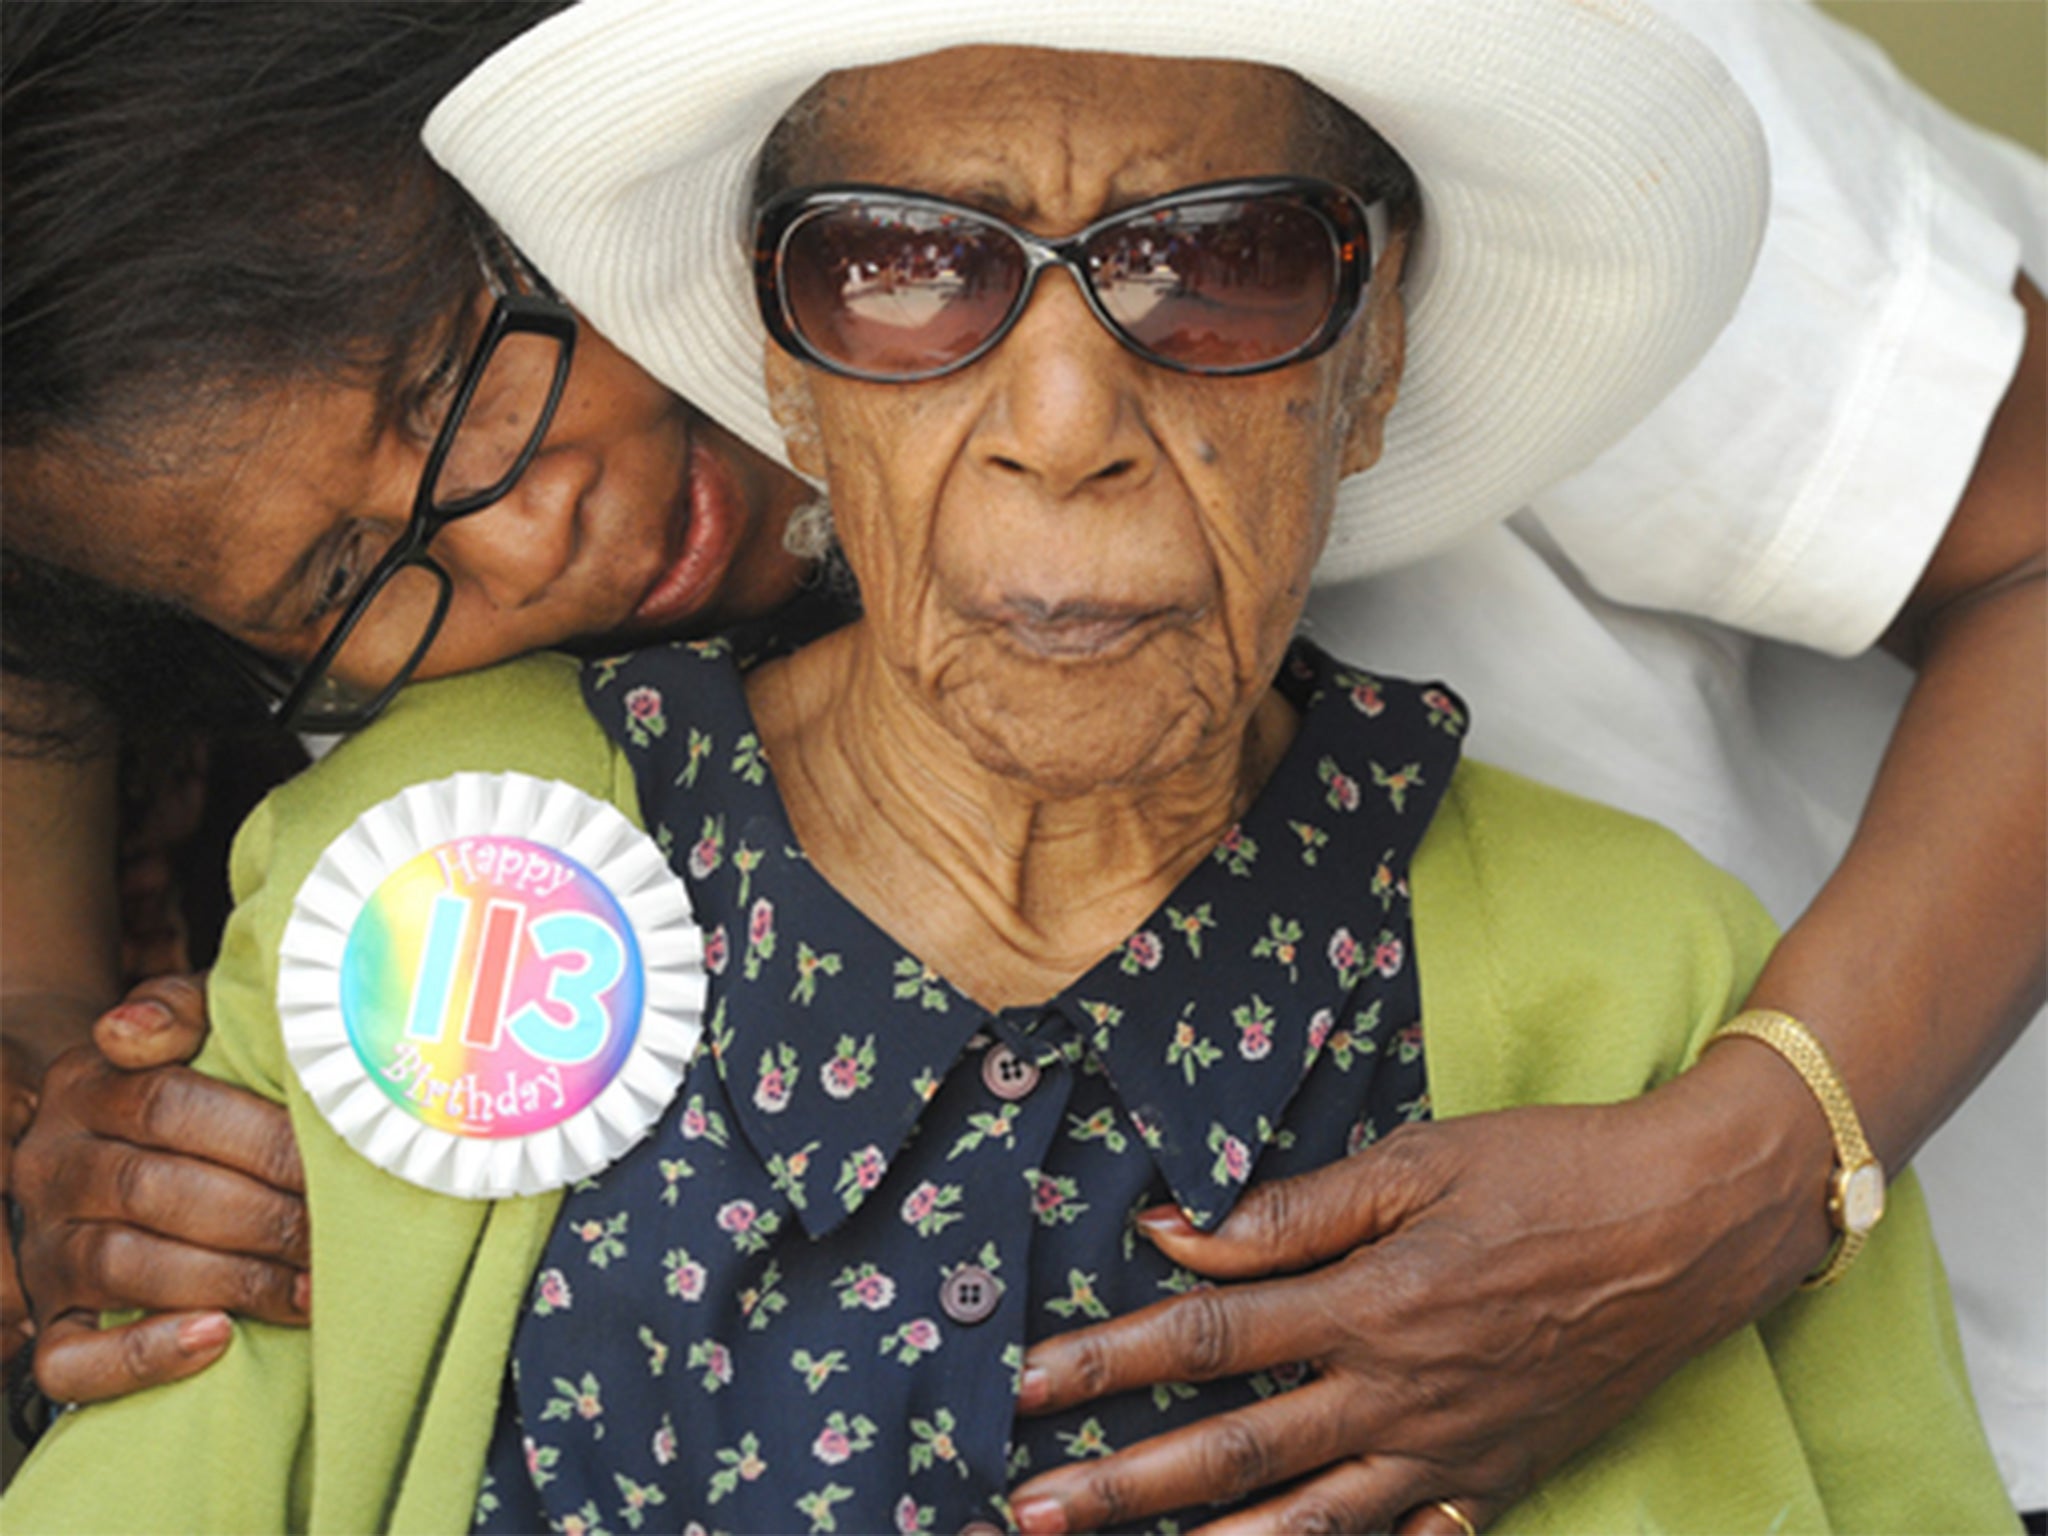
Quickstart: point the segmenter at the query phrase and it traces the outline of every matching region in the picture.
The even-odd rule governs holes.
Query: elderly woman
[[[480,387],[467,418],[449,405],[465,371],[550,347],[574,323],[501,248],[486,220],[418,143],[426,113],[471,67],[556,6],[383,0],[311,8],[286,0],[224,5],[24,4],[5,6],[5,599],[0,604],[0,808],[5,887],[0,896],[0,1031],[9,1141],[50,1057],[76,1042],[120,992],[112,918],[116,785],[111,739],[154,767],[186,730],[218,732],[216,761],[248,757],[242,733],[285,726],[323,734],[360,722],[396,677],[486,666],[541,646],[603,650],[717,629],[787,602],[806,567],[779,540],[802,483],[725,435],[585,326],[554,396],[544,364],[518,409],[540,435],[519,476],[449,520],[451,477],[421,494],[421,468],[439,439],[458,472],[503,388]],[[303,1260],[303,1215],[261,1181],[296,1177],[296,1155],[260,1106],[185,1073],[129,1081],[75,1055],[56,1070],[24,1159],[1,1158],[40,1322],[37,1367],[55,1396],[104,1396],[60,1362],[96,1353],[126,1373],[193,1369],[227,1344],[226,1317],[186,1313],[124,1334],[89,1331],[101,1305],[231,1306],[277,1321],[303,1317],[295,1286]],[[437,514],[431,539],[407,544],[407,569],[362,590],[416,508]],[[222,634],[266,662],[251,680],[228,662]],[[19,1343],[9,1282],[0,1286],[0,1343]],[[225,1253],[182,1251],[156,1239],[180,1231]],[[24,683],[72,706],[30,711]],[[87,1128],[122,1139],[79,1148]]]
[[[543,115],[520,153],[561,176],[500,210],[514,235],[581,290],[617,267],[615,329],[656,296],[756,347],[730,215],[750,196],[768,388],[709,373],[691,382],[744,433],[777,418],[794,465],[824,480],[866,614],[841,632],[744,674],[719,647],[647,652],[586,674],[593,726],[563,665],[540,662],[423,687],[260,815],[241,845],[242,907],[216,985],[217,1067],[291,1101],[306,1151],[320,1310],[311,1340],[258,1327],[204,1379],[71,1418],[26,1474],[8,1514],[24,1528],[452,1525],[913,1529],[1043,1516],[1004,1501],[1012,1477],[1049,1457],[1111,1450],[1295,1383],[1239,1374],[1015,1421],[1024,1346],[1050,1329],[1192,1285],[1144,1235],[1221,1220],[1248,1178],[1324,1164],[1414,1118],[1514,1103],[1624,1098],[1681,1069],[1747,991],[1770,935],[1746,897],[1660,832],[1457,761],[1463,710],[1448,691],[1375,677],[1287,643],[1323,549],[1362,532],[1338,482],[1375,465],[1390,520],[1440,504],[1469,517],[1623,425],[1627,399],[1684,369],[1735,295],[1754,233],[1755,147],[1723,80],[1664,29],[1592,15],[1506,36],[1492,7],[1390,7],[1349,39],[1303,38],[1255,7],[1179,8],[1172,26],[1046,2],[922,19],[883,5],[804,35],[764,14],[715,47],[652,48],[632,12],[582,12],[502,57],[452,102],[439,143],[486,191],[544,83],[592,115]],[[341,1057],[296,1076],[279,1034],[304,1004],[288,925],[362,815],[423,778],[469,767],[553,778],[637,807],[688,882],[709,975],[707,1038],[648,1139],[558,1197],[456,1202],[391,1178],[416,1138],[372,1132],[342,1101],[457,1098],[412,1067],[395,1095]],[[1908,1183],[1880,1229],[1856,1212],[1822,1277],[1849,1279],[1724,1342],[1511,1512],[1521,1529],[2009,1524],[1960,1376],[1922,1213]],[[1488,1519],[1440,1469],[1388,1458],[1328,1494],[1333,1523]],[[1480,152],[1506,111],[1592,126],[1570,155]],[[618,155],[578,207],[570,156],[600,149],[606,120],[679,163],[656,175]],[[1288,1465],[1243,1468],[1245,1489],[1326,1464],[1313,1383]],[[1816,1094],[1840,1089],[1794,1025],[1751,1023]],[[1400,128],[1431,210],[1424,261],[1408,172],[1350,110]],[[568,1063],[564,1021],[518,1009],[505,1030]],[[685,133],[650,132],[637,115],[658,99],[701,113]],[[136,1473],[116,1488],[87,1469],[116,1443]],[[710,275],[697,294],[645,281],[675,263]],[[1410,255],[1417,369],[1403,383]],[[436,1015],[399,1012],[405,1036],[438,1040]],[[415,975],[448,980],[430,931]],[[589,1003],[595,947],[563,993]],[[670,202],[700,172],[723,198]],[[488,1001],[463,1026],[498,1049]],[[873,61],[812,86],[825,60]],[[644,95],[589,87],[631,71]]]

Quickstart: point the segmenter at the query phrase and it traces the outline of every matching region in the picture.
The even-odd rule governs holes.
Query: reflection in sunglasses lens
[[[980,354],[1016,320],[1036,265],[1054,259],[1085,280],[1098,313],[1129,348],[1157,363],[1217,375],[1282,366],[1329,343],[1360,246],[1339,231],[1351,221],[1290,187],[1283,191],[1199,190],[1102,221],[1070,241],[1035,241],[991,217],[927,200],[863,191],[803,209],[781,234],[772,266],[782,318],[818,361],[875,380],[910,380],[943,374]]]
[[[1142,349],[1196,369],[1240,369],[1288,355],[1315,336],[1335,301],[1338,266],[1332,234],[1312,211],[1285,202],[1228,201],[1158,212],[1099,233],[1089,244],[1087,256],[1095,290],[1108,314]]]
[[[881,203],[825,210],[795,226],[784,240],[784,296],[792,321],[811,346],[834,362],[881,375],[912,375],[943,369],[965,357],[1002,326],[1024,285],[1025,253],[1002,231],[961,218]]]

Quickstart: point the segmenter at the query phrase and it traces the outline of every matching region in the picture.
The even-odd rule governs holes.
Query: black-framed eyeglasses
[[[1128,349],[1152,364],[1190,374],[1241,377],[1313,358],[1334,343],[1358,310],[1385,227],[1385,206],[1329,182],[1300,177],[1265,177],[1197,185],[1118,211],[1065,238],[1043,239],[979,209],[910,190],[851,184],[792,189],[768,201],[757,216],[754,262],[757,295],[767,329],[786,350],[832,373],[873,382],[920,382],[964,368],[991,351],[1020,319],[1045,268],[1061,266],[1073,276],[1094,316]]]
[[[280,726],[319,733],[351,731],[370,723],[410,679],[438,634],[452,598],[452,580],[427,549],[446,525],[484,510],[505,497],[537,456],[559,405],[572,363],[577,327],[575,316],[538,275],[522,265],[536,292],[499,291],[426,458],[407,524],[346,601],[320,649],[297,671],[229,637],[229,650],[243,671],[266,697],[269,716]]]

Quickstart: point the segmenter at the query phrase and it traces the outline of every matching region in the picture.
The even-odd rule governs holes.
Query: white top
[[[1662,0],[1721,54],[1764,118],[1773,165],[1773,213],[1755,279],[1738,315],[1699,369],[1617,449],[1534,503],[1551,534],[1600,590],[1619,601],[1695,614],[1749,631],[1847,656],[1870,647],[1909,594],[1948,519],[2017,358],[2024,328],[2010,290],[2023,242],[2036,272],[2048,255],[2048,174],[2038,160],[1955,119],[1901,78],[1874,44],[1801,4]]]
[[[1474,705],[1474,755],[1662,821],[1753,886],[1782,922],[1797,917],[1841,856],[1910,676],[1871,646],[1908,596],[1942,533],[2016,363],[2025,323],[2011,292],[2017,262],[2048,274],[2048,166],[1959,122],[1908,85],[1870,43],[1800,4],[1657,0],[1720,52],[1763,116],[1774,163],[1774,210],[1755,281],[1738,317],[1699,369],[1622,444],[1513,520],[1415,568],[1319,592],[1310,604],[1311,631],[1324,645],[1395,671],[1451,679]],[[1918,1159],[1955,1290],[1974,1387],[2016,1504],[2048,1507],[2048,1283],[2048,1031],[2036,1026]]]
[[[1414,676],[1445,676],[1473,703],[1475,755],[1663,822],[1752,886],[1783,923],[1794,920],[1839,860],[1911,677],[1881,653],[1866,653],[1911,592],[1955,505],[2016,362],[2025,323],[2011,293],[2016,263],[2048,273],[2048,169],[2023,151],[1960,123],[1904,81],[1874,45],[1801,4],[1658,0],[1715,48],[1756,103],[1772,148],[1774,211],[1751,292],[1705,363],[1622,444],[1511,521],[1417,567],[1315,595],[1310,631],[1331,650]],[[2036,1026],[1917,1159],[1954,1285],[1972,1380],[2015,1504],[2048,1506],[2048,1107],[2048,1031]]]

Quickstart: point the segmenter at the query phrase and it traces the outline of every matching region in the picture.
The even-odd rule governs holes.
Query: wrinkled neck
[[[1277,693],[1264,689],[1242,718],[1224,723],[1186,759],[1140,781],[1049,793],[1026,778],[989,769],[947,731],[871,646],[858,623],[748,677],[747,694],[794,829],[812,864],[863,913],[968,995],[991,1009],[1044,1001],[1082,974],[1154,911],[1249,806],[1292,741],[1298,718]]]

